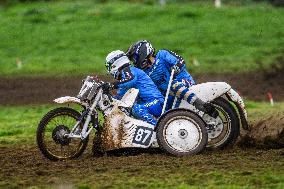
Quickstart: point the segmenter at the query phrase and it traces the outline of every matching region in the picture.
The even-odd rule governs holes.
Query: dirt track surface
[[[183,183],[189,185],[207,186],[215,179],[220,180],[218,184],[226,184],[227,181],[232,185],[244,186],[251,188],[250,186],[259,187],[271,187],[283,184],[284,170],[284,149],[272,150],[242,149],[235,148],[230,150],[205,152],[197,156],[178,158],[169,156],[163,153],[149,154],[145,153],[128,156],[113,157],[108,156],[97,158],[93,158],[89,149],[80,159],[74,160],[52,162],[44,158],[35,146],[25,146],[17,147],[9,146],[7,147],[0,147],[0,164],[1,168],[0,175],[0,188],[20,188],[32,186],[48,186],[48,188],[72,188],[80,186],[84,183],[101,188],[110,188],[116,186],[123,186],[123,188],[143,188],[157,186],[160,181],[160,186],[166,186],[166,188],[172,188]],[[275,176],[280,179],[271,179]]]
[[[38,77],[34,78],[30,77],[18,78],[0,78],[0,105],[19,105],[32,104],[51,103],[53,99],[62,96],[70,96],[77,95],[80,88],[81,82],[84,76],[80,77],[59,77],[55,78],[47,77]],[[223,81],[228,83],[246,99],[257,100],[267,100],[267,92],[271,92],[275,101],[284,101],[284,73],[279,72],[277,73],[263,73],[255,74],[248,73],[231,75],[233,74],[215,74],[199,75],[194,77],[197,83],[212,81]],[[109,81],[111,78],[104,76],[100,76],[101,79]]]

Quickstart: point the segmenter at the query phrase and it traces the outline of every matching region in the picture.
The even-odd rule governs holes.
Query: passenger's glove
[[[209,103],[207,103],[198,98],[194,101],[193,105],[197,108],[195,109],[197,109],[204,112],[205,113],[214,118],[217,118],[219,114],[217,110],[216,110],[214,106]]]
[[[178,65],[174,65],[174,67],[173,65],[171,69],[174,70],[174,75],[176,75],[180,73],[180,67]]]
[[[101,86],[102,90],[106,92],[112,90],[113,89],[113,85],[111,83],[107,82],[105,84],[104,82]]]

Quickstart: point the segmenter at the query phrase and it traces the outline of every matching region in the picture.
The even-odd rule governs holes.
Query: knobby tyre
[[[197,115],[189,111],[183,110],[175,110],[177,111],[170,112],[163,117],[158,123],[156,133],[158,143],[161,148],[172,155],[177,156],[187,156],[196,154],[201,152],[205,147],[207,143],[208,138],[206,126],[205,122]]]
[[[236,141],[240,133],[240,126],[237,112],[236,111],[232,104],[227,100],[221,97],[219,97],[212,102],[219,114],[219,118],[221,119],[222,123],[215,128],[215,131],[213,130],[208,129],[208,137],[209,141],[207,145],[208,150],[209,149],[224,149],[230,147],[235,144]]]
[[[59,160],[77,158],[83,153],[86,148],[88,143],[89,137],[83,140],[79,139],[64,137],[65,134],[69,134],[73,127],[76,123],[80,116],[80,113],[73,109],[65,107],[60,107],[50,111],[43,117],[38,126],[37,133],[37,143],[40,150],[43,155],[47,158],[51,160]],[[82,124],[78,126],[77,132],[80,133],[83,125]]]

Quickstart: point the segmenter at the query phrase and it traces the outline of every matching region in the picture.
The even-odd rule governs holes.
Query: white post
[[[267,93],[268,97],[268,98],[270,102],[271,106],[274,106],[274,101],[273,100],[272,93],[270,92]]]
[[[162,6],[166,4],[166,0],[159,0],[160,5],[162,5]]]
[[[18,59],[17,57],[16,61],[17,69],[21,69],[22,67],[22,62],[19,57]]]
[[[193,58],[193,62],[192,62],[194,66],[199,66],[200,64],[196,58]]]
[[[215,0],[215,6],[216,8],[220,8],[221,6],[221,0]]]

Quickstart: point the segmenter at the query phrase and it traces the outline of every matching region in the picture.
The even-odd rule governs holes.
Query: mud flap
[[[101,132],[98,137],[100,141],[101,147],[97,147],[103,151],[108,151],[123,148],[147,148],[151,146],[155,137],[154,127],[152,125],[140,120],[135,119],[127,115],[123,112],[116,106],[106,118],[103,126]]]
[[[241,97],[240,96],[235,90],[231,89],[226,93],[226,95],[230,101],[234,102],[234,103],[236,106],[238,110],[240,117],[241,122],[243,129],[247,130],[251,130],[250,129],[247,119],[247,113],[245,107],[245,105]]]

